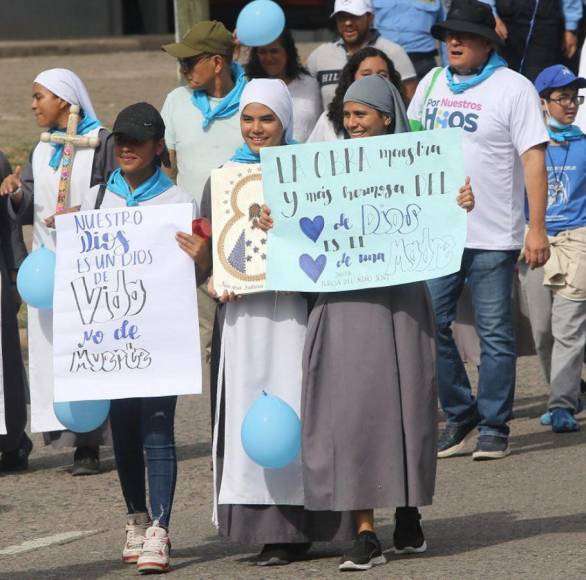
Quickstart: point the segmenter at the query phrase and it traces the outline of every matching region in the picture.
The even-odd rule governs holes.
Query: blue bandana
[[[193,91],[192,97],[192,101],[195,107],[197,107],[204,117],[202,125],[203,129],[207,129],[213,120],[227,118],[231,117],[238,112],[240,99],[243,90],[247,81],[244,70],[239,63],[233,62],[231,66],[232,74],[235,80],[235,84],[231,91],[220,101],[213,111],[210,106],[208,95],[205,91]]]
[[[83,136],[92,130],[101,126],[101,123],[96,119],[87,115],[85,115],[78,124],[76,134]],[[51,158],[48,164],[55,170],[57,170],[60,164],[63,155],[64,145],[56,143],[50,143],[54,150]],[[61,130],[52,127],[48,132],[53,133]]]
[[[245,142],[243,145],[236,149],[234,155],[230,158],[230,162],[231,161],[248,164],[256,163],[260,163],[260,154],[255,154]],[[298,141],[292,139],[288,142],[282,144],[285,145],[298,144]]]
[[[161,194],[173,186],[173,183],[168,176],[163,173],[160,168],[156,168],[155,173],[132,192],[129,186],[124,178],[120,169],[113,171],[107,183],[107,189],[120,197],[125,198],[127,206],[136,206],[140,203],[154,198]]]
[[[229,160],[232,161],[249,164],[256,163],[260,163],[260,154],[255,154],[245,142],[244,144],[237,149],[234,154]]]
[[[551,139],[557,142],[561,143],[563,142],[581,139],[583,135],[583,133],[579,127],[575,125],[568,125],[556,124],[555,127],[559,127],[556,131],[553,127],[548,124],[548,128],[547,126],[548,133]]]
[[[446,70],[446,74],[449,89],[455,94],[460,94],[473,87],[479,84],[488,78],[499,68],[508,66],[505,60],[494,52],[480,72],[472,77],[461,82],[456,82],[453,77],[453,72],[449,66]]]

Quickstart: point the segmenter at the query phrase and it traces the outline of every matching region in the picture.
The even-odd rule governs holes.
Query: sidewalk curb
[[[170,43],[174,41],[173,35],[140,35],[136,36],[74,39],[58,39],[34,41],[6,41],[0,42],[0,58],[78,54],[87,54],[159,50],[162,44]]]

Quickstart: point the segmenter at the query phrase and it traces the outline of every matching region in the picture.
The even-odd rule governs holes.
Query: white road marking
[[[9,546],[0,550],[0,556],[9,556],[32,551],[53,545],[65,544],[82,538],[100,533],[100,530],[93,530],[89,531],[74,531],[56,534],[46,537],[40,538],[33,540],[26,541],[18,545]]]

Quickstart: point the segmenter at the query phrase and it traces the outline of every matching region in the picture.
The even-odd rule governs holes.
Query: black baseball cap
[[[116,135],[123,135],[139,142],[144,142],[152,139],[157,140],[164,138],[165,130],[164,121],[156,108],[150,104],[145,102],[139,102],[127,107],[120,112],[115,120],[112,132]]]

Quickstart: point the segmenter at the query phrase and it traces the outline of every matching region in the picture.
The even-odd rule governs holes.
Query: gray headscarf
[[[353,82],[344,95],[343,102],[355,102],[363,104],[375,109],[384,114],[392,117],[394,121],[394,133],[402,133],[411,131],[405,108],[401,96],[395,87],[385,78],[379,75],[369,75]]]

